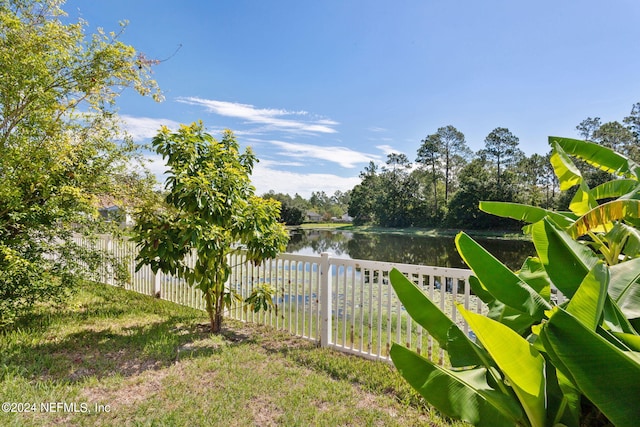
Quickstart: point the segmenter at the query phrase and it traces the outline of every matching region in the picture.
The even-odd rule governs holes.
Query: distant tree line
[[[573,196],[570,192],[560,193],[549,159],[550,153],[527,156],[519,149],[519,138],[506,128],[498,127],[491,131],[484,140],[484,148],[475,153],[469,149],[463,133],[450,125],[438,129],[420,142],[413,165],[405,154],[393,153],[388,155],[386,164],[381,167],[372,162],[360,173],[361,183],[355,186],[350,193],[348,212],[356,225],[370,224],[387,227],[449,227],[473,229],[507,229],[519,227],[518,223],[481,212],[478,208],[479,201],[486,200],[523,203],[550,209],[566,210]],[[580,138],[609,147],[636,161],[640,160],[640,103],[635,103],[630,114],[621,122],[602,123],[599,117],[585,119],[576,128]],[[591,188],[611,179],[610,175],[584,164],[579,165]]]
[[[309,214],[315,214],[317,220],[329,222],[333,220],[340,219],[347,213],[350,197],[350,191],[344,192],[338,190],[331,196],[327,195],[324,191],[312,192],[308,200],[296,193],[293,197],[287,194],[277,193],[270,191],[262,196],[263,198],[278,200],[281,204],[281,221],[288,225],[298,225],[303,223],[309,221]]]
[[[385,227],[423,227],[508,230],[518,228],[520,223],[484,213],[477,208],[481,200],[515,202],[559,210],[566,210],[576,190],[561,193],[549,159],[550,153],[526,155],[519,147],[519,138],[507,128],[497,127],[486,136],[483,148],[475,153],[468,147],[464,134],[451,125],[439,128],[421,141],[413,161],[401,153],[390,153],[383,166],[371,161],[360,174],[361,182],[349,191],[328,195],[324,191],[312,192],[310,199],[271,191],[262,197],[281,201],[281,221],[289,225],[297,225],[309,221],[309,214],[316,214],[319,221],[330,221],[348,214],[356,225],[373,225]],[[640,103],[635,103],[628,116],[619,121],[603,123],[599,117],[588,117],[576,126],[578,138],[601,144],[627,156],[636,161],[640,161]],[[591,188],[609,180],[611,176],[584,163],[578,163]]]

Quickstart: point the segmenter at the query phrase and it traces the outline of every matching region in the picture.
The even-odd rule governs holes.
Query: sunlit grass
[[[0,425],[179,425],[425,425],[438,426],[463,425],[446,421],[427,405],[402,379],[391,365],[317,348],[314,344],[269,327],[227,320],[223,335],[212,336],[207,332],[207,316],[201,311],[104,285],[86,284],[63,308],[44,307],[0,335],[0,396],[3,402],[34,403],[36,411],[27,413],[0,413]],[[43,412],[47,404],[59,402],[68,405],[55,412]]]

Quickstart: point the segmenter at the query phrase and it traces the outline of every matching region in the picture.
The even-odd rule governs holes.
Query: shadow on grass
[[[7,375],[19,376],[32,381],[52,381],[57,383],[76,382],[92,377],[97,379],[117,375],[125,377],[137,375],[148,370],[157,370],[185,358],[205,357],[220,353],[226,347],[245,345],[252,342],[251,338],[228,328],[219,335],[211,334],[207,325],[200,324],[207,318],[202,312],[129,292],[123,292],[100,285],[91,285],[89,293],[74,300],[66,307],[41,307],[39,311],[22,319],[0,335],[0,381]]]

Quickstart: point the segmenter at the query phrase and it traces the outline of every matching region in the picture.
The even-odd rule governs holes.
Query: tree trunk
[[[214,317],[216,328],[215,332],[217,333],[221,331],[223,321],[224,299],[224,292],[219,292],[217,303],[215,309]]]
[[[221,319],[218,319],[217,309],[215,313],[214,310],[213,298],[211,289],[208,289],[205,294],[205,299],[207,312],[209,316],[210,321],[211,333],[219,333],[221,324]]]

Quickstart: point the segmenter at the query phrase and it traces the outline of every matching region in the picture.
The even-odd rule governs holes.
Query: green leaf
[[[498,425],[513,425],[526,423],[522,410],[513,395],[505,394],[495,389],[488,384],[487,379],[488,373],[485,367],[456,372],[440,367],[417,354],[395,343],[391,349],[390,354],[394,364],[400,373],[414,389],[418,391],[429,403],[448,416],[466,421],[480,427],[494,427]]]
[[[564,227],[570,227],[573,223],[573,218],[564,214],[538,207],[509,202],[485,201],[480,201],[479,206],[480,210],[493,215],[510,218],[529,223],[535,223],[547,216],[553,218],[555,222]]]
[[[593,197],[598,200],[610,198],[617,198],[622,197],[639,189],[640,184],[637,180],[631,179],[615,179],[599,185],[591,190]]]
[[[544,317],[544,311],[549,309],[550,305],[532,288],[492,255],[476,242],[464,233],[459,233],[455,239],[457,249],[463,259],[469,266],[485,288],[497,299],[516,310],[527,314],[535,319],[540,320]]]
[[[542,356],[528,341],[506,326],[482,315],[465,310],[462,306],[458,305],[457,307],[480,341],[496,363],[498,367],[504,374],[517,396],[527,415],[532,427],[543,427],[546,419],[545,384],[545,362]]]
[[[569,157],[559,145],[554,143],[550,136],[549,143],[554,148],[550,158],[550,162],[559,181],[560,190],[563,191],[567,190],[574,186],[579,184],[583,180],[580,170],[577,168]]]
[[[553,146],[560,146],[565,153],[575,156],[585,161],[591,165],[604,171],[610,173],[623,177],[636,179],[640,179],[640,166],[626,157],[606,147],[599,144],[568,138],[549,137],[549,143]]]
[[[567,305],[566,311],[576,317],[583,325],[591,330],[595,331],[600,322],[606,299],[609,282],[609,272],[604,262],[598,261],[585,277],[580,286]]]
[[[598,206],[598,204],[596,200],[591,193],[590,190],[584,181],[580,183],[580,184],[573,198],[570,203],[569,208],[571,211],[577,215],[583,215]]]
[[[551,289],[551,283],[548,275],[544,267],[539,258],[535,257],[527,257],[520,271],[517,272],[517,275],[536,291],[540,295],[547,301],[550,301]]]
[[[547,218],[533,225],[532,230],[532,236],[535,248],[542,263],[553,284],[568,298],[572,297],[587,274],[600,259],[587,247],[572,239],[572,237]]]
[[[608,231],[605,237],[610,246],[615,245],[614,247],[619,250],[618,254],[631,258],[637,258],[640,254],[640,232],[634,227],[621,222],[616,222],[612,229]]]
[[[410,316],[436,339],[442,348],[448,352],[451,365],[455,367],[473,366],[485,364],[487,359],[480,356],[485,352],[468,338],[460,328],[429,299],[414,283],[409,280],[398,270],[394,268],[389,272],[389,279],[400,301]]]
[[[604,319],[606,324],[612,331],[619,332],[627,333],[636,334],[635,330],[629,320],[620,309],[616,303],[608,296],[605,302],[604,313]]]
[[[574,224],[566,230],[572,235],[573,239],[586,234],[592,230],[596,230],[601,227],[610,224],[614,221],[631,218],[636,219],[640,218],[640,200],[616,200],[600,205],[584,214],[582,217],[578,218]]]
[[[619,427],[635,427],[640,417],[640,407],[637,400],[640,395],[640,365],[635,357],[627,354],[585,326],[578,320],[562,309],[557,309],[544,325],[540,336],[548,353],[555,365],[567,370],[567,374],[588,399],[602,411],[613,424]]]
[[[640,358],[640,336],[638,335],[626,333],[618,332],[611,332],[616,338],[626,345],[629,349],[639,353]]]
[[[488,309],[487,317],[504,324],[521,335],[528,333],[532,325],[538,322],[530,316],[514,309],[506,305],[498,300],[485,289],[480,281],[474,276],[470,276],[469,279],[471,288],[474,294],[480,298],[487,305]]]
[[[636,258],[610,267],[611,277],[609,288],[609,296],[615,301],[627,318],[632,319],[640,317],[640,258]]]

